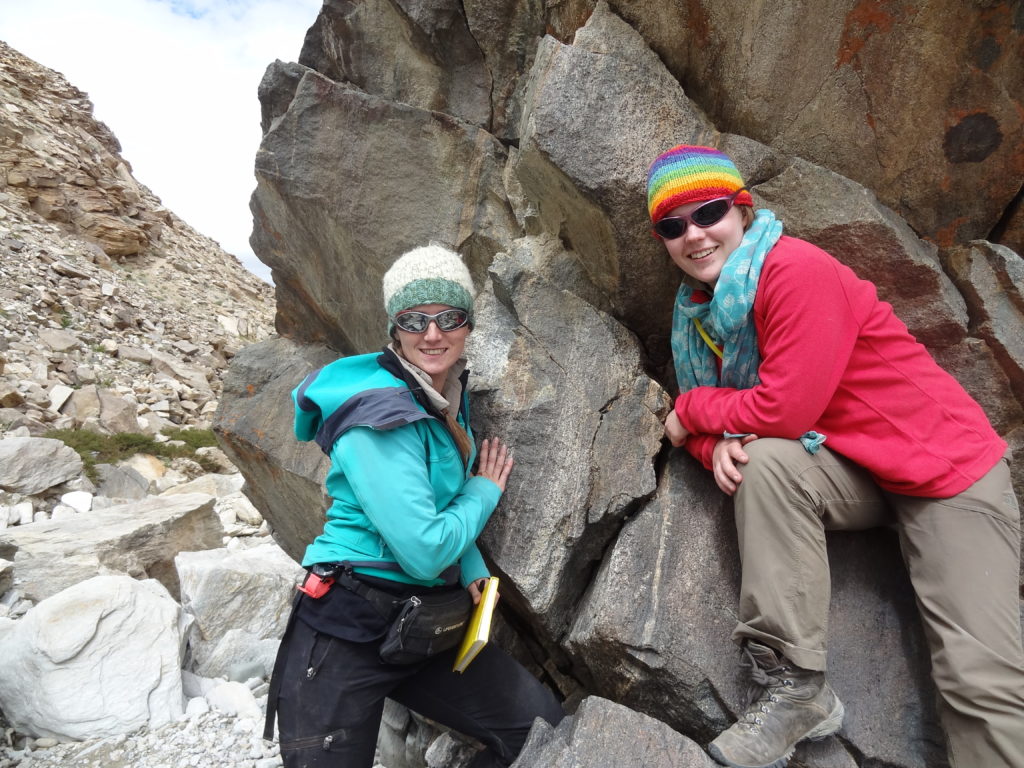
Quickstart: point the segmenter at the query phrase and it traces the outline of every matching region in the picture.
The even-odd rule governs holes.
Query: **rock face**
[[[931,4],[927,10],[863,2],[801,10],[750,8],[749,3],[633,3],[578,0],[554,4],[457,2],[359,4],[330,0],[307,37],[299,62],[271,64],[261,86],[264,138],[256,162],[254,248],[275,273],[280,338],[255,345],[234,358],[214,427],[247,481],[247,493],[296,559],[322,526],[324,460],[316,448],[292,441],[289,392],[308,371],[341,354],[373,351],[385,342],[379,277],[404,250],[434,239],[460,250],[477,281],[478,325],[469,339],[476,434],[503,436],[515,446],[516,466],[501,505],[482,536],[483,549],[505,585],[502,607],[521,642],[515,643],[573,702],[589,692],[637,710],[629,714],[597,708],[550,738],[540,765],[581,765],[601,741],[594,723],[632,723],[643,713],[703,745],[743,707],[736,652],[731,643],[739,565],[729,504],[694,461],[661,445],[659,422],[673,388],[667,338],[678,273],[646,230],[644,172],[655,154],[677,143],[714,143],[735,158],[758,204],[776,209],[790,234],[814,241],[874,283],[921,341],[979,399],[1010,444],[1024,444],[1024,308],[1019,293],[1024,265],[1013,250],[976,239],[1014,232],[1010,207],[1023,178],[1020,25],[1008,4]],[[913,599],[892,537],[883,531],[833,538],[832,678],[850,713],[840,736],[801,752],[804,764],[938,766],[945,762]],[[921,56],[894,55],[909,46]]]
[[[1023,252],[1019,201],[1024,167],[1024,118],[1018,108],[1024,94],[1024,27],[1019,3],[941,1],[926,4],[859,0],[755,9],[744,1],[640,3],[612,0],[608,4],[643,36],[687,92],[723,130],[748,136],[787,154],[799,156],[871,188],[887,206],[899,212],[916,231],[944,246],[1001,233],[1012,238],[1001,242]],[[595,0],[572,0],[560,6],[552,26],[558,38],[568,42],[589,13],[601,13]],[[1005,214],[1014,225],[1000,224]]]

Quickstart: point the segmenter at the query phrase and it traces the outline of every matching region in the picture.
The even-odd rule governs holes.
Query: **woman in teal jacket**
[[[489,574],[475,542],[501,497],[513,461],[500,439],[483,440],[477,457],[469,422],[464,343],[473,326],[473,285],[459,255],[437,245],[405,253],[385,275],[383,289],[392,343],[379,353],[342,358],[309,375],[293,393],[296,437],[315,441],[332,460],[325,484],[332,501],[323,532],[308,547],[302,563],[310,570],[279,653],[268,710],[268,731],[276,708],[285,768],[371,767],[385,696],[482,742],[488,747],[477,756],[473,766],[507,766],[517,755],[536,716],[556,724],[564,714],[553,694],[501,650],[489,643],[462,673],[452,672],[456,648],[417,660],[382,661],[382,643],[400,608],[413,596],[467,594],[466,607],[478,601]]]

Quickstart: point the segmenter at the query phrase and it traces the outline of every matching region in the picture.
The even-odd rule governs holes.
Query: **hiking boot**
[[[784,768],[799,741],[806,739],[821,739],[837,731],[841,726],[845,709],[826,681],[824,673],[799,668],[769,647],[755,641],[747,641],[744,648],[747,658],[743,665],[751,667],[751,703],[739,720],[717,737],[709,746],[709,752],[716,761],[732,768]]]

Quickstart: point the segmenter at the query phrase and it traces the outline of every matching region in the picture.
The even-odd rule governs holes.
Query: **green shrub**
[[[167,437],[173,440],[179,440],[185,443],[194,450],[203,447],[213,447],[217,445],[217,441],[212,430],[183,429],[172,429],[165,433]]]
[[[94,466],[103,463],[113,464],[139,454],[148,454],[167,459],[185,457],[196,461],[208,472],[216,471],[217,463],[207,457],[194,453],[198,448],[217,445],[212,430],[187,430],[179,429],[169,430],[166,435],[169,439],[185,442],[186,446],[158,442],[151,436],[138,433],[119,433],[107,435],[83,429],[48,430],[44,437],[60,440],[77,452],[82,459],[87,477],[94,482],[100,480]]]

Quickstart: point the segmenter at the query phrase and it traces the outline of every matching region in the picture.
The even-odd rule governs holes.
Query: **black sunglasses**
[[[663,218],[653,225],[653,233],[665,240],[671,240],[681,237],[686,231],[688,224],[692,224],[700,228],[707,228],[721,221],[733,206],[736,198],[746,188],[740,188],[730,196],[711,200],[698,207],[686,215]]]
[[[446,332],[453,331],[466,325],[469,319],[469,314],[464,310],[455,308],[443,310],[435,314],[429,314],[417,311],[408,311],[400,313],[393,318],[394,325],[407,332],[417,334],[426,332],[431,321],[435,321],[439,330]]]

